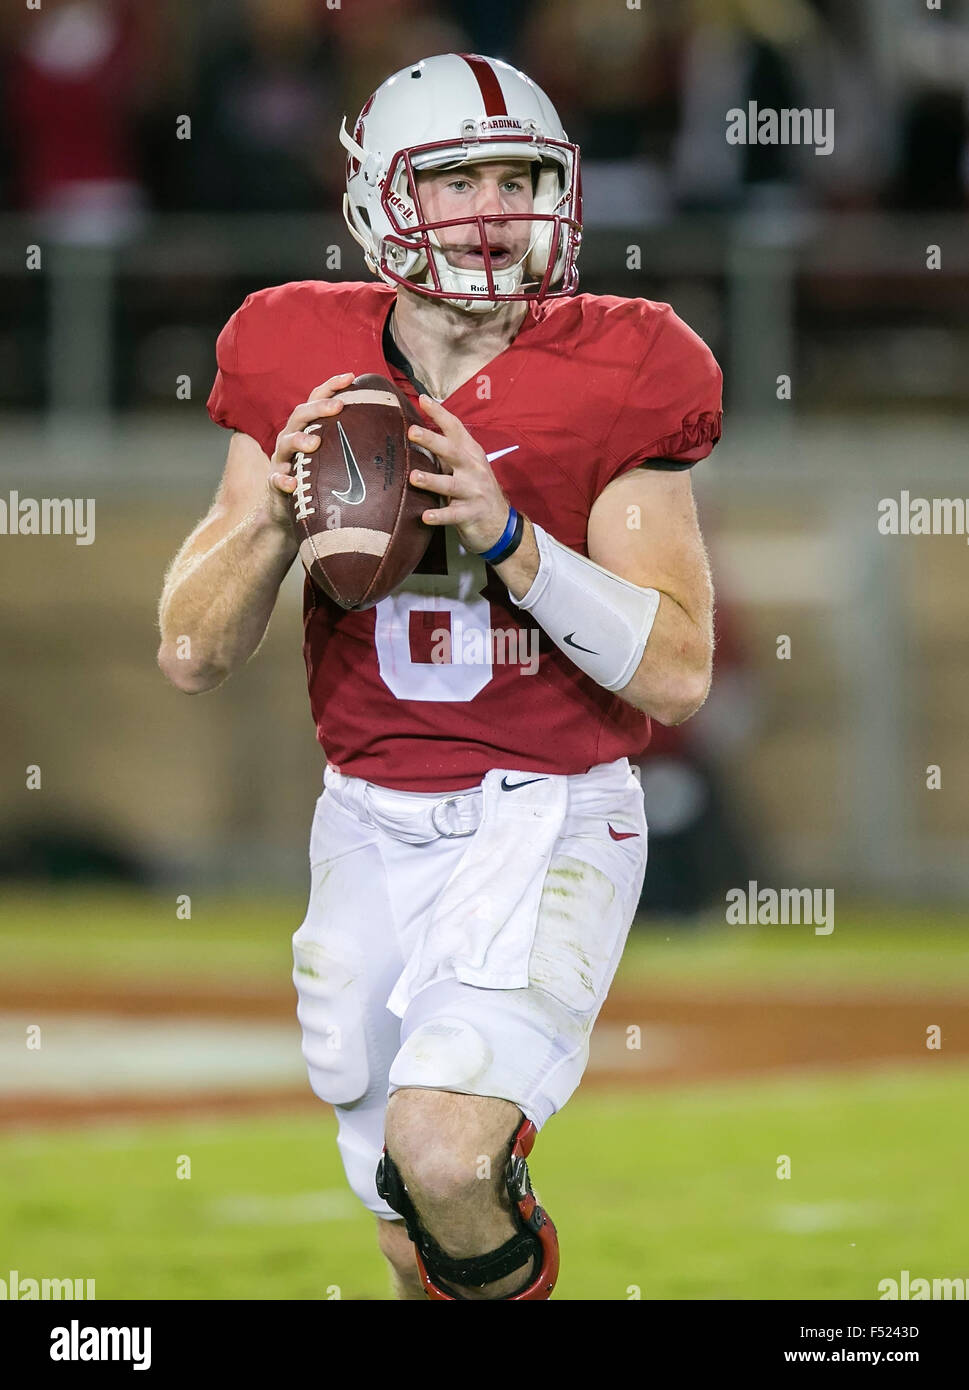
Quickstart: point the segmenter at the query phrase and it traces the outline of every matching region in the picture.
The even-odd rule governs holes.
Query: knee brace
[[[502,1278],[523,1266],[523,1254],[532,1258],[532,1269],[528,1284],[519,1292],[505,1296],[506,1300],[548,1300],[557,1278],[560,1256],[555,1226],[538,1202],[532,1189],[526,1162],[536,1136],[535,1124],[525,1118],[516,1133],[504,1175],[519,1230],[509,1241],[491,1253],[471,1258],[449,1257],[422,1225],[396,1165],[384,1147],[376,1175],[377,1194],[404,1218],[408,1234],[415,1246],[418,1269],[427,1297],[436,1301],[467,1301],[444,1282],[479,1287]]]

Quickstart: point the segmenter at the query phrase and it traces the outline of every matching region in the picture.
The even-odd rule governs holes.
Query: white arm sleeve
[[[606,689],[615,692],[629,683],[640,663],[659,607],[660,592],[631,584],[555,540],[540,527],[532,523],[540,558],[539,570],[528,592],[514,603],[534,616],[535,620],[576,666]]]

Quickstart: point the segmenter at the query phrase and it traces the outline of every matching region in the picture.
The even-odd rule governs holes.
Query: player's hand
[[[330,378],[312,391],[307,401],[296,406],[278,437],[270,465],[268,484],[270,515],[273,521],[288,531],[291,525],[290,519],[291,511],[288,498],[297,487],[293,460],[298,452],[311,453],[318,449],[320,441],[319,433],[305,433],[305,427],[321,417],[339,414],[343,407],[343,402],[334,398],[337,393],[346,389],[354,378],[355,372],[346,372]]]
[[[424,510],[421,518],[429,525],[454,525],[461,543],[468,551],[481,554],[491,548],[501,536],[508,520],[509,504],[497,481],[484,451],[474,440],[459,419],[432,398],[421,394],[419,401],[421,408],[437,427],[440,433],[418,426],[411,426],[408,432],[409,438],[432,452],[441,463],[444,475],[412,469],[410,480],[415,486],[448,499],[445,508]]]

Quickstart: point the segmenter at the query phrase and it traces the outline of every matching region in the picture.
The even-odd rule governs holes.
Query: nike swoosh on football
[[[491,462],[509,453],[517,450],[520,446],[510,446],[494,452],[485,454],[487,461]]]
[[[567,635],[564,638],[565,643],[579,650],[598,655],[599,654],[591,649],[585,647],[572,640],[576,634],[574,632]]]
[[[343,491],[331,490],[331,494],[346,505],[358,505],[364,501],[366,496],[366,485],[341,422],[337,419],[337,429],[348,474],[348,488]]]
[[[501,788],[506,791],[514,790],[526,785],[543,780],[548,780],[544,777],[540,777],[531,779],[513,784],[507,783],[507,778],[503,777],[501,784]]]
[[[630,838],[639,838],[639,832],[616,832],[610,824],[608,826],[611,838],[616,841],[621,841]]]

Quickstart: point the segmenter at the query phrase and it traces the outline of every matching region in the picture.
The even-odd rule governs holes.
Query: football
[[[390,593],[421,563],[434,530],[421,520],[422,511],[440,504],[433,494],[413,487],[408,478],[414,466],[438,474],[441,470],[436,456],[407,439],[409,425],[425,424],[408,398],[385,376],[366,373],[337,395],[345,403],[342,412],[307,425],[306,432],[320,432],[321,443],[314,453],[296,453],[293,463],[297,486],[291,497],[291,514],[302,563],[313,581],[344,610],[363,610],[373,606]]]

